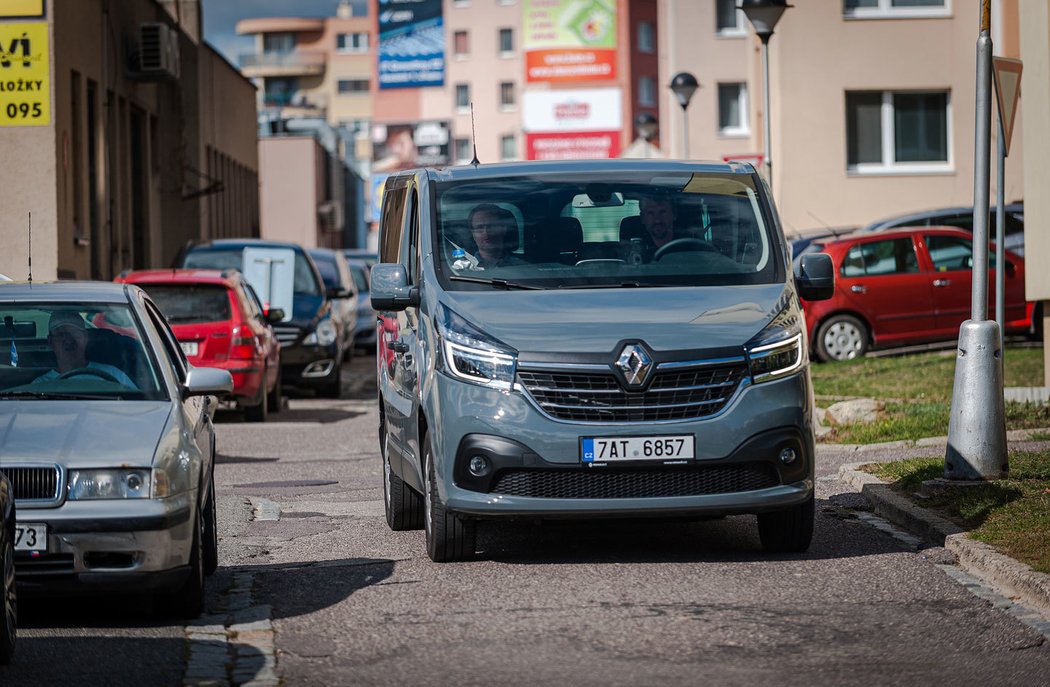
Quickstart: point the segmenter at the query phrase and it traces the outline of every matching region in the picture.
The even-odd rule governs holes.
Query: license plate
[[[182,341],[180,345],[184,353],[188,357],[193,357],[198,355],[198,342]]]
[[[657,436],[612,437],[586,437],[581,439],[581,461],[586,464],[598,464],[635,461],[677,462],[695,459],[695,437],[691,435],[661,435]]]
[[[15,530],[15,551],[42,552],[47,552],[47,524],[23,523],[16,523]]]

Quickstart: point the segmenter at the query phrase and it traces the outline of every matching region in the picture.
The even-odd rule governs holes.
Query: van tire
[[[851,315],[840,313],[828,318],[818,327],[815,338],[815,347],[818,359],[825,362],[849,360],[864,357],[869,347],[869,334],[868,327],[859,319]]]
[[[386,521],[392,531],[418,530],[424,527],[423,499],[420,494],[407,485],[392,469],[389,458],[389,450],[385,419],[381,414],[379,431],[380,437],[380,448],[383,465],[384,481],[384,500]]]
[[[11,660],[15,649],[17,629],[17,601],[14,558],[13,537],[13,532],[9,529],[6,534],[4,546],[0,551],[0,665],[7,665]]]
[[[814,499],[812,495],[805,503],[775,512],[761,513],[757,515],[760,540],[765,551],[776,553],[802,553],[808,549],[812,539],[815,507]]]
[[[450,562],[471,560],[475,557],[476,547],[476,521],[446,510],[438,492],[434,458],[428,435],[424,435],[420,443],[423,448],[424,486],[425,490],[424,501],[425,514],[424,527],[427,553],[434,562]]]

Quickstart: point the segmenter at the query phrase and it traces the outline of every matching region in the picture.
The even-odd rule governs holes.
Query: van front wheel
[[[814,524],[814,499],[812,495],[802,504],[778,511],[757,514],[760,539],[763,547],[766,551],[780,553],[798,553],[805,552],[811,543]]]
[[[466,561],[474,558],[476,547],[476,522],[452,512],[447,511],[439,496],[433,453],[428,436],[424,435],[422,440],[424,464],[424,525],[427,553],[434,562]]]

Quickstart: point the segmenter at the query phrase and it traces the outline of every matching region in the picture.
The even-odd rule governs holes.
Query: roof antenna
[[[28,214],[28,237],[29,241],[28,262],[28,283],[32,285],[32,258],[31,254],[32,248],[32,227],[31,210]]]
[[[470,164],[476,166],[480,164],[477,153],[476,140],[476,134],[473,103],[472,100],[470,104],[471,110],[472,136],[473,150],[473,158]]]

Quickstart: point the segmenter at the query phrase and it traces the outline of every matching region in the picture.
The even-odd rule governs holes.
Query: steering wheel
[[[687,251],[716,251],[717,249],[709,243],[700,239],[688,237],[674,239],[657,249],[653,255],[653,261],[659,260],[666,254],[674,252]]]
[[[120,381],[111,374],[103,370],[90,367],[81,367],[66,372],[59,375],[56,379],[62,380],[78,376],[89,375],[96,376],[104,380],[123,385]]]

